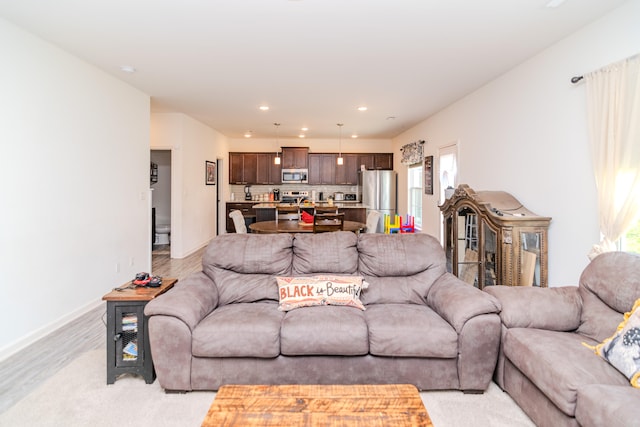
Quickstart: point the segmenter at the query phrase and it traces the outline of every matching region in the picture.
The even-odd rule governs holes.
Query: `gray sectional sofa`
[[[215,390],[225,384],[301,384],[410,383],[421,389],[457,389],[469,392],[482,392],[489,386],[496,365],[500,335],[499,304],[495,298],[468,285],[446,272],[444,251],[437,240],[425,234],[382,235],[333,232],[318,234],[277,235],[227,234],[213,238],[203,257],[203,271],[182,280],[170,291],[147,304],[145,312],[149,317],[150,343],[158,380],[166,391]],[[361,275],[370,285],[359,297],[366,309],[328,305],[299,308],[285,312],[278,309],[279,297],[276,276],[309,276],[317,274]]]
[[[539,426],[640,426],[640,389],[632,387],[628,378],[584,344],[593,346],[612,336],[623,319],[624,312],[629,312],[640,295],[640,256],[621,252],[600,254],[582,272],[578,286],[548,288],[512,287],[499,286],[486,288],[486,292],[496,297],[501,303],[502,336],[500,353],[495,380]]]

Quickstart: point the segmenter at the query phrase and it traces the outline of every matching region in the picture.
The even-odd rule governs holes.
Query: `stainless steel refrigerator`
[[[373,210],[381,212],[381,218],[378,224],[378,228],[377,232],[384,232],[384,215],[395,215],[396,211],[397,197],[396,198],[397,188],[397,181],[396,172],[389,170],[366,170],[360,172],[360,177],[362,188],[362,203],[366,206],[368,211]]]

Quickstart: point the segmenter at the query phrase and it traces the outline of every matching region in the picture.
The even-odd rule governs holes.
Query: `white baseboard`
[[[97,300],[69,313],[50,323],[15,341],[6,345],[0,349],[0,363],[12,356],[23,350],[37,341],[43,338],[62,327],[74,321],[94,309],[105,303],[101,300]]]
[[[189,250],[185,251],[185,253],[180,254],[176,254],[176,256],[172,256],[172,258],[181,259],[185,258],[191,255],[209,244],[213,238],[210,238],[201,243],[197,245],[193,248]]]

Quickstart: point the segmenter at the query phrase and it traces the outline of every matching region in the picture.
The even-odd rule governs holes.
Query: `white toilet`
[[[170,244],[170,224],[163,224],[161,225],[156,225],[155,241],[154,244],[159,245],[163,245]]]

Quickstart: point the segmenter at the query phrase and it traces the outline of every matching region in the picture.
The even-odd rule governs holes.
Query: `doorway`
[[[221,221],[223,221],[226,225],[226,219],[224,216],[226,212],[226,208],[222,199],[222,194],[221,187],[222,189],[223,163],[223,159],[217,158],[216,161],[216,184],[217,182],[216,189],[216,236],[220,235]]]
[[[172,200],[171,193],[171,176],[172,170],[171,166],[172,154],[171,150],[152,150],[150,155],[152,166],[156,168],[156,173],[155,178],[151,180],[152,196],[152,255],[170,255],[171,249],[171,222],[172,224],[171,207]]]

